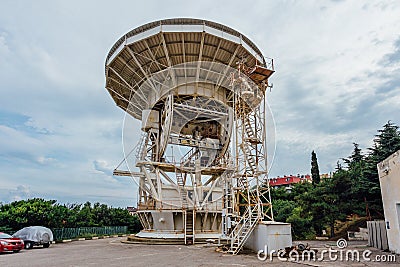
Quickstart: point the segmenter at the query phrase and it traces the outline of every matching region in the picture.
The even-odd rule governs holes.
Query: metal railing
[[[109,235],[126,234],[128,230],[126,226],[106,226],[102,227],[90,227],[68,228],[56,228],[52,229],[54,240],[74,239],[75,238],[81,237],[100,236]]]

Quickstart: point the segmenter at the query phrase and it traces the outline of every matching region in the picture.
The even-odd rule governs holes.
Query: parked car
[[[26,250],[27,249],[31,249],[34,245],[43,245],[44,248],[48,248],[53,240],[53,235],[52,231],[48,228],[40,226],[29,226],[31,227],[26,227],[16,232],[13,236],[21,239],[24,241]]]
[[[22,249],[24,248],[24,241],[19,238],[14,237],[8,234],[1,232],[0,233],[0,253],[10,251],[14,252],[18,252]]]

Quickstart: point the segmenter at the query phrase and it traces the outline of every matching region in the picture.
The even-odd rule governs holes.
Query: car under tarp
[[[53,240],[53,235],[52,231],[48,228],[41,226],[29,226],[31,227],[26,227],[16,232],[13,236],[22,239],[25,243],[30,242],[33,246],[33,244],[38,245],[45,244],[43,245],[50,244]]]

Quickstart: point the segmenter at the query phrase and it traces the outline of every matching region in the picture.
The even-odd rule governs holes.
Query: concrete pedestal
[[[291,226],[289,223],[273,222],[267,221],[269,222],[260,222],[256,227],[245,244],[245,247],[251,249],[256,252],[262,250],[266,253],[270,254],[272,250],[277,251],[286,247],[290,247],[292,245]]]

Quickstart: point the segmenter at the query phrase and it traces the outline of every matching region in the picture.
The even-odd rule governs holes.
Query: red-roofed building
[[[131,215],[135,215],[137,211],[137,208],[133,207],[128,207],[126,208]]]
[[[307,174],[308,175],[303,175],[297,174],[299,175],[286,175],[283,177],[270,178],[269,180],[270,186],[274,188],[283,187],[283,185],[286,189],[290,190],[293,184],[304,182],[311,182],[312,180],[311,176]]]

